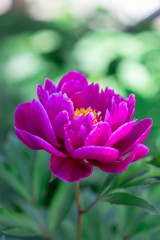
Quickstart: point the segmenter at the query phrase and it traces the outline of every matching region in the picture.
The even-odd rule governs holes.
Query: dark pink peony
[[[85,76],[79,72],[71,71],[62,78],[58,86],[48,79],[45,80],[44,88],[40,85],[37,86],[38,101],[34,99],[30,102],[23,103],[19,105],[15,112],[15,131],[20,140],[29,147],[36,150],[43,149],[51,154],[50,167],[52,173],[63,180],[70,182],[79,181],[83,178],[88,177],[92,172],[92,166],[95,166],[106,172],[113,173],[117,173],[126,170],[129,164],[145,156],[149,150],[146,146],[142,144],[151,129],[152,123],[152,119],[144,119],[136,123],[136,119],[132,119],[134,113],[135,103],[135,98],[132,93],[127,100],[118,95],[114,91],[107,88],[104,90],[100,89],[98,84],[89,84]]]

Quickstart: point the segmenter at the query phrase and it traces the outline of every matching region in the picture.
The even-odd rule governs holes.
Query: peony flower
[[[135,97],[132,93],[127,100],[123,98],[112,90],[108,88],[101,90],[98,84],[89,84],[85,76],[79,72],[71,71],[63,77],[57,86],[49,79],[45,80],[44,89],[40,84],[36,87],[39,100],[34,99],[30,102],[26,102],[19,105],[15,112],[15,130],[19,139],[31,149],[43,149],[51,154],[50,165],[51,172],[59,178],[69,182],[79,181],[83,178],[88,177],[92,172],[93,165],[105,172],[112,173],[118,173],[126,170],[130,163],[138,160],[146,155],[149,150],[146,146],[142,144],[150,131],[152,124],[152,119],[144,119],[138,122],[136,118],[132,120],[135,108]]]

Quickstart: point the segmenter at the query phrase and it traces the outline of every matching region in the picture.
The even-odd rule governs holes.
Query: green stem
[[[82,210],[81,211],[82,215],[83,214],[89,211],[100,199],[100,197],[97,197],[94,202],[89,205],[86,209]]]
[[[81,211],[82,215],[83,214],[87,212],[100,200],[106,192],[104,193],[103,193],[93,201],[94,202],[90,204],[86,209],[82,210]],[[113,191],[108,191],[108,193],[111,193]]]
[[[90,210],[100,199],[100,197],[97,197],[94,202],[89,205],[86,209],[82,210],[80,201],[79,192],[79,182],[76,182],[75,185],[76,202],[77,206],[78,216],[77,235],[77,240],[81,240],[82,234],[82,220],[83,214],[84,214]]]
[[[77,229],[78,227],[77,232],[77,240],[81,240],[82,234],[82,217],[83,213],[81,207],[80,199],[79,194],[79,182],[76,182],[75,185],[76,202],[77,206],[78,216],[78,222]]]

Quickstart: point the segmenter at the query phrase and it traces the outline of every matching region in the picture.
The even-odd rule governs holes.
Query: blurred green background
[[[40,209],[40,215],[45,219],[49,210],[55,217],[51,216],[52,227],[55,234],[55,239],[75,239],[74,213],[75,213],[73,185],[61,184],[57,179],[49,185],[49,156],[44,153],[38,153],[30,150],[18,141],[14,133],[14,111],[18,104],[24,101],[29,101],[36,96],[36,83],[43,83],[45,78],[49,77],[57,83],[64,74],[71,70],[77,70],[83,72],[88,78],[90,82],[99,82],[103,88],[107,86],[114,88],[116,93],[121,93],[123,97],[128,97],[132,91],[136,96],[136,110],[135,117],[139,119],[149,117],[153,119],[153,126],[150,134],[144,143],[151,149],[147,159],[155,166],[160,166],[160,57],[160,19],[158,13],[160,1],[124,1],[95,1],[51,0],[44,1],[40,0],[0,0],[0,150],[1,154],[0,159],[1,166],[0,175],[0,208],[14,211],[9,215],[0,215],[0,240],[21,239],[33,230],[28,227],[31,216],[36,219],[36,208]],[[106,239],[123,240],[132,239],[137,240],[154,238],[156,240],[160,240],[160,225],[157,217],[149,217],[145,223],[146,214],[134,209],[121,207],[113,208],[108,205],[101,204],[99,208],[95,208],[85,219],[84,239]],[[82,198],[84,205],[91,201],[98,187],[98,183],[106,174],[96,171],[94,176],[82,181]],[[160,208],[160,202],[159,185],[148,188],[143,188],[139,190]],[[137,225],[137,229],[132,230],[133,234],[127,234],[131,226],[127,227],[129,216],[133,216],[129,225],[134,225],[138,219],[142,219],[142,226]],[[17,224],[15,229],[5,228],[4,234],[4,222],[10,221],[8,226],[15,227],[10,222],[16,222],[15,214],[19,214],[16,220],[25,223],[23,227]],[[35,208],[33,201],[34,197],[38,202]],[[44,239],[40,237],[32,237],[28,239]],[[56,201],[60,202],[58,207],[54,205]],[[55,218],[62,212],[62,217]],[[62,221],[67,216],[70,220]],[[34,226],[39,236],[38,227]],[[70,195],[65,195],[70,190]],[[63,203],[64,197],[67,204]],[[20,237],[14,237],[17,233]],[[47,159],[44,164],[43,158]],[[150,227],[152,231],[149,233]]]

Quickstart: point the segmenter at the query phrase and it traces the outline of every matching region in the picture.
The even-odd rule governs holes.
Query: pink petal
[[[133,94],[131,94],[127,100],[128,110],[128,116],[126,121],[131,121],[132,118],[134,114],[135,110],[134,107],[135,109],[135,104],[136,100],[135,99],[135,95]]]
[[[112,126],[112,130],[118,129],[116,128],[118,127],[125,123],[126,119],[127,119],[128,111],[127,103],[123,102],[122,101],[119,105],[117,113],[115,117],[116,118],[113,118]]]
[[[88,134],[87,131],[86,127],[83,125],[84,121],[84,116],[82,115],[80,115],[76,117],[71,123],[66,125],[65,128],[65,136],[64,141],[67,151],[70,153],[76,148],[83,146],[87,135]]]
[[[94,159],[101,162],[106,163],[114,161],[118,156],[119,155],[119,151],[116,149],[108,147],[94,146],[84,146],[80,148],[79,148],[72,152],[71,156],[74,158],[79,159],[85,159],[89,160],[90,159]]]
[[[78,107],[78,109],[83,108],[87,108],[87,96],[85,92],[80,92],[73,94],[71,97],[71,99],[74,105],[74,109],[75,111]]]
[[[23,130],[17,129],[15,126],[15,130],[18,137],[22,142],[30,148],[36,150],[42,150],[42,149],[50,153],[51,154],[53,154],[58,157],[65,157],[68,155],[58,150],[49,143],[43,139],[37,136],[31,134]]]
[[[101,122],[99,123],[98,123],[96,127],[90,132],[86,139],[85,144],[87,146],[94,145],[103,146],[105,144],[112,132],[111,133],[111,129],[108,123],[106,122]]]
[[[101,112],[102,121],[104,118],[107,105],[106,100],[106,95],[104,91],[99,89],[99,84],[93,84],[93,83],[89,85],[87,89],[87,106],[85,107],[91,107],[92,109],[98,111],[96,112]]]
[[[106,100],[107,107],[109,111],[111,111],[112,103],[112,97],[115,96],[114,90],[113,89],[109,89],[108,86],[105,90]],[[117,100],[116,102],[118,103]]]
[[[93,123],[94,125],[94,114],[92,113],[87,113],[85,117],[84,118],[84,123],[83,123],[87,131],[87,133],[91,133],[89,132],[94,128]]]
[[[73,80],[69,80],[63,84],[61,90],[62,94],[65,93],[66,93],[69,98],[70,98],[75,94],[84,92],[87,85],[85,86],[82,84],[81,83],[78,78],[78,80],[73,79],[75,80],[71,79]],[[80,98],[80,95],[79,96]]]
[[[68,112],[66,111],[62,111],[58,113],[53,122],[53,125],[56,136],[57,136],[63,140],[64,140],[64,128],[65,124],[69,123],[69,119]]]
[[[30,126],[31,124],[34,131],[30,132],[30,133],[38,136],[51,143],[56,146],[60,147],[59,143],[58,142],[53,129],[50,121],[46,111],[42,104],[37,101],[38,100],[33,99],[31,103],[30,110],[30,118],[29,116]],[[27,129],[26,130],[27,132]]]
[[[91,164],[98,167],[99,168],[103,171],[111,173],[117,173],[125,171],[130,163],[138,160],[143,157],[148,153],[149,149],[145,146],[141,144],[138,144],[134,149],[132,153],[127,156],[125,160],[117,160],[108,164],[101,163],[97,161],[91,161]]]
[[[76,116],[75,120],[74,118],[73,121],[71,123],[70,128],[72,131],[77,132],[79,131],[81,126],[84,122],[84,117],[81,113],[80,115]]]
[[[86,108],[89,107],[90,107],[94,110],[97,110],[97,106],[99,105],[97,102],[98,97],[99,93],[99,86],[100,85],[96,84],[93,83],[89,85],[87,89],[87,104]]]
[[[54,93],[50,95],[45,107],[50,119],[50,120],[53,125],[53,121],[57,114],[62,111],[65,110],[68,112],[69,118],[70,120],[73,119],[74,112],[73,108],[73,104],[71,100],[65,95],[63,95],[60,93]]]
[[[50,160],[50,168],[52,173],[59,178],[65,181],[70,182],[80,181],[82,179],[89,176],[92,172],[92,166],[88,163],[87,163],[83,160],[74,159],[70,157],[64,158],[55,157],[53,154]]]
[[[80,146],[84,146],[84,144],[87,134],[86,128],[82,125],[81,124],[80,129],[78,132],[74,132],[71,130],[68,131],[68,136],[70,139],[70,141],[74,149],[77,148],[82,147]]]
[[[46,90],[50,93],[49,94],[57,92],[57,88],[56,85],[52,82],[53,81],[47,78],[45,81],[44,88]]]
[[[140,121],[132,128],[132,129],[130,133],[123,139],[116,143],[114,146],[116,148],[120,151],[120,154],[121,156],[126,154],[132,151],[136,145],[142,143],[145,139],[149,133],[152,125],[152,119],[144,119]]]
[[[134,151],[135,157],[133,161],[136,161],[142,158],[146,155],[148,154],[149,150],[149,148],[144,145],[140,144],[139,144],[135,147]]]
[[[39,99],[41,103],[45,106],[46,102],[47,101],[50,94],[53,93],[57,92],[57,88],[55,84],[49,79],[47,79],[45,80],[44,89],[43,88],[41,84],[38,84],[37,87],[37,94]]]
[[[15,112],[15,124],[17,128],[24,130],[45,140],[56,146],[60,147],[60,145],[57,141],[54,131],[52,127],[49,119],[45,109],[42,104],[37,101],[38,100],[33,99],[31,103],[24,103],[19,105]]]
[[[112,97],[112,102],[111,109],[110,113],[113,118],[117,115],[118,107],[117,103],[115,99],[115,96]]]
[[[116,131],[114,131],[106,143],[105,146],[109,146],[109,147],[114,145],[117,142],[127,136],[132,129],[136,121],[136,119],[131,122],[127,123],[126,123],[118,128]]]
[[[70,153],[74,151],[74,149],[71,143],[71,140],[68,135],[70,134],[68,134],[69,124],[67,124],[65,125],[64,138],[64,143],[66,150]]]
[[[40,83],[39,85],[38,83],[37,88],[37,94],[40,102],[45,106],[46,102],[48,99],[49,95],[48,91],[44,90],[43,89]]]
[[[86,79],[85,75],[82,74],[82,73],[75,71],[70,71],[70,72],[63,76],[63,77],[59,83],[58,88],[57,86],[58,91],[60,91],[64,83],[71,80],[78,80],[81,86],[86,87],[87,87],[88,83],[87,79]]]
[[[104,117],[104,121],[110,123],[111,123],[111,117],[110,113],[108,109],[106,109],[105,116]]]
[[[21,104],[20,104],[15,111],[15,125],[17,128],[25,130],[25,129],[29,129],[30,125],[29,120],[28,122],[30,111],[30,107],[31,103],[30,102],[26,102]]]
[[[125,171],[130,163],[134,160],[135,155],[133,151],[125,160],[117,160],[113,162],[107,164],[101,163],[97,161],[91,161],[91,165],[92,163],[93,165],[98,167],[100,169],[105,172],[112,173],[117,173]]]

